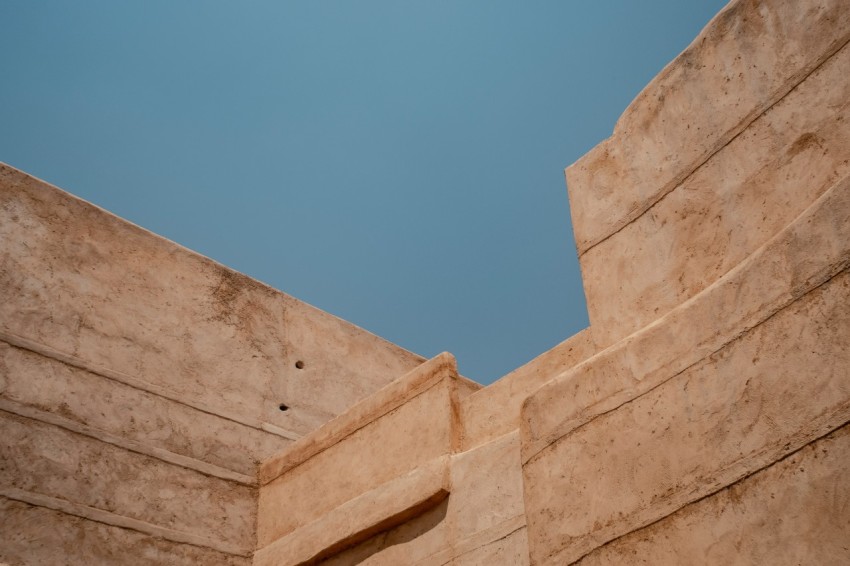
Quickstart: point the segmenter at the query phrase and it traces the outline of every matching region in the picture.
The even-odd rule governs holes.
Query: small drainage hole
[[[289,408],[287,405],[282,403],[282,404],[279,405],[279,410],[283,412],[287,411]]]
[[[299,360],[295,362],[295,367],[298,369],[303,369],[305,365],[304,362]]]

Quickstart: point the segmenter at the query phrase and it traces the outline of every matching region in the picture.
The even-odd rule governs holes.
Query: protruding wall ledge
[[[472,394],[461,402],[461,411],[463,427],[462,451],[469,450],[489,442],[518,430],[520,421],[520,410],[525,399],[555,376],[561,374],[590,357],[598,351],[590,328],[586,328],[578,333],[501,378],[494,383]]]
[[[761,323],[778,311],[847,268],[850,263],[850,223],[846,220],[850,205],[850,177],[845,177],[825,193],[792,223],[743,262],[707,289],[668,314],[554,379],[525,401],[522,425],[523,437],[523,462],[527,462],[547,446],[592,419],[642,394],[715,352],[734,338]],[[718,324],[698,324],[703,321],[722,321]]]
[[[283,452],[261,464],[259,472],[259,481],[263,486],[310,458],[336,444],[348,436],[426,391],[446,377],[461,379],[457,374],[456,361],[452,355],[444,352],[417,367],[401,378],[389,384],[298,441]],[[474,387],[481,387],[476,384],[469,383]]]
[[[312,522],[299,528],[255,553],[254,566],[305,566],[315,564],[382,532],[404,523],[431,509],[448,497],[450,491],[449,456],[444,456],[400,477],[379,486],[343,504]]]
[[[844,177],[779,234],[709,288],[659,320],[567,372],[531,396],[523,406],[522,439],[524,487],[532,560],[537,564],[572,563],[599,546],[653,522],[768,465],[850,420],[850,384],[848,380],[850,321],[846,314],[850,287],[850,177]]]
[[[827,0],[820,2],[801,2],[797,0],[733,1],[717,15],[683,53],[671,62],[633,101],[618,121],[612,137],[604,141],[567,169],[572,218],[580,256],[642,214],[785,95],[850,40],[850,13],[845,0]]]
[[[444,353],[426,362],[351,408],[262,465],[259,474],[260,480],[257,564],[302,564],[329,556],[380,532],[398,525],[438,504],[449,492],[448,459],[460,446],[459,400],[481,386],[459,377],[453,356]],[[328,470],[347,470],[336,474]]]

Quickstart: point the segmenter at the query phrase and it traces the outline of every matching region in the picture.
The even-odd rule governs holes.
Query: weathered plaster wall
[[[804,1],[790,0],[753,1],[733,1],[714,19],[685,52],[672,62],[647,86],[619,120],[612,136],[567,169],[568,187],[591,324],[599,345],[607,346],[655,320],[716,281],[802,212],[814,199],[848,171],[848,55],[846,44],[850,36],[850,11],[845,0]]]
[[[338,553],[329,563],[386,565],[630,563],[684,564],[727,561],[735,563],[843,563],[850,560],[844,541],[849,538],[842,436],[850,416],[850,135],[846,125],[850,87],[850,9],[841,1],[733,1],[637,99],[619,122],[614,135],[567,171],[592,326],[500,380],[459,401],[461,441],[456,449],[445,448],[451,472],[447,499],[438,506]]]
[[[850,133],[847,123],[850,97],[850,12],[845,1],[733,1],[682,54],[652,82],[625,113],[612,137],[566,171],[594,338],[601,351],[543,386],[525,401],[522,411],[522,462],[530,557],[533,564],[603,563],[644,564],[714,563],[846,563],[850,523],[845,510],[836,521],[822,520],[820,515],[833,509],[824,498],[846,498],[840,457],[803,465],[792,482],[785,462],[814,458],[819,439],[846,424],[850,416]],[[729,496],[747,493],[741,508],[730,507]],[[684,516],[697,532],[683,532]],[[807,534],[818,524],[824,532]]]
[[[7,498],[0,498],[0,539],[2,543],[2,559],[11,565],[23,564],[30,565],[130,564],[147,566],[170,565],[193,566],[201,564],[229,566],[241,566],[251,563],[244,558],[216,551],[203,546],[174,542],[164,537],[148,534],[125,525],[115,526],[104,520],[90,520],[62,510],[56,510],[42,503],[30,504]]]
[[[467,398],[461,404],[464,449],[468,450],[519,429],[520,408],[526,398],[558,374],[574,366],[595,354],[598,349],[588,328],[571,337],[560,344]]]
[[[101,541],[101,549],[69,548],[61,535],[50,535],[64,550],[50,558],[46,547],[29,554],[25,544],[2,545],[0,559],[13,563],[80,563],[97,556],[119,562],[124,544],[138,545],[161,562],[192,561],[222,551],[230,557],[211,561],[246,563],[255,547],[257,465],[372,392],[421,363],[422,359],[340,320],[167,241],[8,166],[0,165],[0,461],[0,491],[11,519],[1,522],[15,540],[40,540],[48,525]],[[44,517],[44,525],[32,519],[13,526],[11,518]]]
[[[358,329],[170,243],[7,167],[0,168],[0,500],[0,560],[12,563],[122,563],[131,551],[136,563],[293,565],[298,564],[445,565],[850,563],[848,485],[850,397],[850,7],[845,0],[735,0],[644,90],[621,118],[612,136],[566,171],[592,326],[484,389],[460,377],[449,353],[426,362]]]
[[[843,564],[847,562],[847,509],[850,505],[850,429],[846,426],[710,497],[686,506],[658,523],[636,531],[594,551],[579,562],[583,566],[617,564],[677,565],[692,562],[696,556],[705,564],[749,565],[754,564]]]
[[[258,428],[270,424],[285,436],[298,437],[347,408],[351,403],[421,363],[422,359],[338,319],[154,235],[5,165],[0,168],[2,219],[2,291],[10,299],[0,303],[1,330],[8,338],[71,358],[94,368],[103,368],[194,405]],[[277,408],[284,401],[291,409],[284,413]],[[300,359],[306,365],[300,370],[294,366]]]
[[[256,566],[310,564],[323,559],[332,564],[476,564],[488,554],[517,557],[510,564],[527,563],[519,436],[517,427],[471,449],[464,449],[461,434],[463,430],[460,408],[479,392],[458,376],[453,357],[444,353],[413,370],[290,447],[287,451],[265,463],[260,471],[259,546],[253,561]],[[288,492],[303,493],[298,503],[283,508]],[[342,469],[344,473],[328,475],[328,469]],[[321,486],[319,493],[309,486]]]

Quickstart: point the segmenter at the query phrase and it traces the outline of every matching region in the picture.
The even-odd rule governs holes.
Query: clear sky
[[[0,160],[44,179],[140,225],[428,357],[445,350],[457,355],[461,372],[482,383],[490,383],[588,325],[562,170],[606,137],[629,102],[671,60],[684,49],[725,2],[720,0],[468,1],[229,1],[61,2],[4,0],[0,5]]]

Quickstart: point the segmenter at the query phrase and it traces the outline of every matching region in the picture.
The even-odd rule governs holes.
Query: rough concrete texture
[[[656,520],[755,471],[846,422],[850,416],[850,350],[847,346],[850,333],[850,274],[844,272],[715,353],[643,395],[578,427],[533,457],[524,467],[527,509],[533,548],[542,563],[571,563],[598,546]]]
[[[351,433],[340,437],[325,437],[321,430],[301,440],[292,447],[292,452],[302,452],[304,446],[321,444],[316,450],[308,449],[309,458],[295,460],[260,489],[258,539],[261,548],[298,528],[303,527],[339,506],[391,480],[453,452],[458,436],[454,415],[457,411],[457,376],[454,359],[444,354],[416,369],[399,382],[403,385],[423,385],[422,391],[396,407],[395,397],[386,396],[393,401],[386,411],[363,411],[375,420],[359,420],[360,406],[339,417],[331,425]],[[327,471],[346,463],[348,473],[328,476]],[[346,426],[349,418],[355,422],[354,426]],[[273,512],[285,506],[286,513]],[[323,486],[319,492],[312,488],[317,485]],[[398,385],[394,384],[387,387],[395,391]],[[382,391],[376,397],[385,398]]]
[[[105,369],[109,376],[256,427],[269,423],[295,439],[346,409],[353,403],[421,363],[422,359],[305,304],[147,232],[5,165],[0,168],[0,240],[0,284],[5,295],[16,300],[0,302],[0,337],[48,355],[55,353],[88,368]],[[281,402],[290,407],[285,413],[278,409]]]
[[[736,565],[765,564],[785,565],[814,564],[850,564],[850,523],[847,519],[847,510],[850,505],[850,428],[846,425],[840,429],[716,494],[687,506],[661,521],[632,533],[594,551],[579,562],[582,566],[617,564],[677,565],[692,562],[694,557],[701,557],[702,563]]]
[[[778,101],[850,39],[850,14],[845,0],[742,0],[732,2],[721,11],[685,51],[665,68],[638,96],[617,122],[613,136],[600,144],[567,170],[573,224],[580,256],[641,215],[715,153]],[[601,280],[587,283],[602,285]]]
[[[129,529],[163,541],[163,549],[186,544],[226,554],[241,563],[255,549],[257,464],[420,363],[422,359],[353,326],[143,230],[10,167],[0,164],[0,453],[0,493],[12,501],[49,508],[77,524],[92,522],[112,527],[81,526],[81,532],[105,536]],[[197,550],[176,550],[174,556],[205,556]],[[31,563],[51,563],[34,549]],[[24,553],[9,561],[26,564]]]
[[[588,303],[596,338],[606,346],[634,332],[700,292],[746,258],[800,214],[815,199],[850,170],[850,46],[844,47],[757,119],[644,214],[581,256],[583,273],[588,281],[607,281],[611,284],[587,285]]]
[[[124,565],[155,566],[164,564],[186,566],[195,566],[201,564],[229,566],[248,566],[251,562],[250,557],[238,557],[191,544],[175,543],[163,538],[146,534],[133,529],[112,526],[104,522],[87,520],[71,514],[53,510],[40,504],[32,505],[0,497],[0,541],[0,560],[11,565],[23,564],[60,566],[78,566],[82,564],[101,565]]]
[[[9,166],[0,170],[0,564],[197,564],[431,566],[582,564],[842,564],[850,562],[850,428],[850,5],[844,0],[735,0],[633,101],[608,139],[567,170],[571,205],[592,326],[483,389],[459,376],[449,353],[428,361],[88,205]]]

